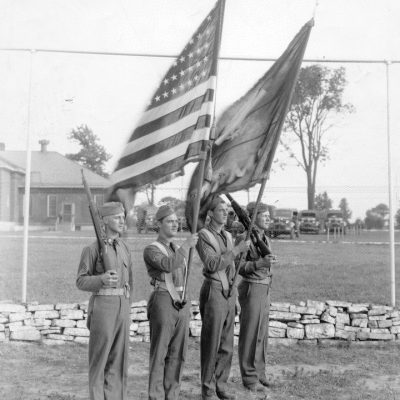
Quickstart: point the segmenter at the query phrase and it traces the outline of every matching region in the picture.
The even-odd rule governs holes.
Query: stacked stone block
[[[339,301],[328,301],[324,302],[309,300],[298,305],[273,302],[270,308],[270,322],[269,337],[271,343],[292,344],[297,343],[314,344],[320,339],[358,341],[387,341],[400,340],[400,312],[392,307],[379,305],[363,304],[356,304]],[[18,304],[6,304],[0,303],[0,341],[40,341],[46,344],[62,344],[67,342],[88,343],[89,337],[89,331],[86,326],[88,301],[81,303],[64,304],[64,303],[40,305],[36,302],[24,305]],[[130,342],[150,342],[149,322],[147,318],[147,302],[145,300],[131,304]],[[191,306],[190,336],[199,338],[202,324],[198,301],[192,301]],[[237,344],[240,327],[239,318],[235,318],[235,344]]]

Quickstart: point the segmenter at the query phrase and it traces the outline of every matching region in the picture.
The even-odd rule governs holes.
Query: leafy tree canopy
[[[81,164],[96,173],[105,177],[109,175],[104,171],[105,164],[112,156],[106,152],[105,148],[98,143],[99,139],[87,125],[82,125],[72,130],[68,135],[68,139],[71,141],[76,142],[81,146],[81,150],[75,154],[66,154],[66,157]]]
[[[316,210],[323,211],[327,211],[331,209],[333,204],[333,202],[329,197],[326,191],[323,193],[319,194],[315,196],[315,202],[314,200],[315,208]]]
[[[381,229],[384,227],[385,223],[385,218],[389,213],[389,208],[386,204],[382,203],[381,203],[374,207],[375,208],[369,209],[366,213],[365,222],[367,229]]]
[[[395,216],[396,226],[397,224],[397,229],[400,229],[400,210],[399,208]]]
[[[167,197],[163,197],[160,201],[160,204],[167,204],[177,212],[180,210],[184,210],[185,208],[185,201],[183,201],[171,196],[165,196]]]
[[[329,158],[329,149],[331,142],[327,136],[327,131],[333,127],[337,121],[339,115],[350,112],[354,112],[354,107],[349,103],[345,103],[343,99],[344,90],[347,84],[345,67],[335,69],[323,66],[317,64],[301,68],[298,80],[285,124],[281,140],[284,150],[288,153],[290,158],[295,160],[298,166],[302,167],[306,173],[308,192],[308,209],[314,208],[315,192],[318,164],[325,161]]]
[[[349,205],[346,198],[342,198],[340,201],[339,205],[339,209],[343,212],[343,217],[346,222],[347,222],[351,219],[352,213],[352,212],[349,207]]]

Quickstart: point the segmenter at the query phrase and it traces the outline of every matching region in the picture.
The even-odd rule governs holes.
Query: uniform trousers
[[[187,351],[189,336],[190,306],[190,300],[182,310],[177,310],[174,306],[169,292],[158,290],[153,292],[150,296],[147,309],[150,326],[150,352],[149,375],[149,385],[148,390],[149,396],[149,400],[177,400],[179,396],[180,384]]]
[[[216,392],[223,392],[227,391],[227,382],[229,375],[232,362],[234,341],[235,300],[237,296],[234,294],[226,300],[222,293],[222,286],[220,282],[205,279],[200,292],[200,312],[202,320],[201,341],[200,345],[202,396],[205,397],[211,396]]]
[[[238,287],[239,297],[239,302],[241,307],[240,320],[240,328],[238,349],[239,363],[243,385],[250,385],[266,379],[265,373],[269,323],[270,298],[269,291],[269,285],[241,281]]]
[[[123,296],[95,296],[93,304],[93,312],[91,318],[89,344],[89,388],[91,400],[121,400],[126,399],[129,349],[130,311],[130,301]]]

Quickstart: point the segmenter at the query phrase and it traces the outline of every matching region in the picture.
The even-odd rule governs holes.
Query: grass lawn
[[[296,302],[309,299],[318,300],[340,300],[381,304],[390,302],[389,244],[381,244],[388,240],[388,232],[368,232],[356,237],[347,235],[342,243],[326,242],[326,235],[304,235],[299,239],[291,241],[284,236],[273,240],[273,251],[277,254],[279,261],[274,270],[272,293],[272,301]],[[32,232],[29,242],[29,254],[27,288],[27,300],[41,303],[76,302],[88,299],[89,294],[79,291],[75,286],[75,278],[82,247],[93,240],[93,232]],[[1,292],[0,300],[12,300],[17,301],[21,300],[22,254],[22,233],[5,234],[1,232],[0,237],[1,266],[0,271]],[[135,271],[134,301],[147,299],[151,289],[142,256],[144,247],[156,239],[155,233],[146,235],[128,236],[127,241],[131,248]],[[202,281],[201,263],[196,252],[189,287],[192,298],[197,300]],[[397,269],[400,264],[400,255],[397,250],[396,259]],[[400,282],[396,286],[396,291],[400,294]],[[185,237],[183,235],[177,238],[178,243]],[[375,242],[375,244],[365,244],[365,242]]]
[[[398,369],[400,350],[398,346],[386,344],[379,346],[348,347],[344,345],[338,348],[314,346],[276,347],[270,348],[268,355],[267,373],[273,384],[272,388],[267,390],[265,394],[251,395],[242,387],[236,351],[229,380],[230,391],[234,392],[239,400],[245,399],[296,400],[300,399],[313,400],[400,400],[400,379]],[[0,344],[0,356],[2,360],[0,367],[0,398],[7,400],[79,400],[88,398],[87,379],[87,346],[68,344],[51,347],[33,344],[20,345],[14,344]],[[147,399],[149,343],[135,344],[131,345],[128,385],[128,398],[134,400]],[[183,377],[180,400],[200,400],[199,344],[191,341]]]
[[[400,384],[399,367],[400,345],[393,343],[380,344],[336,342],[337,346],[331,347],[301,345],[290,347],[269,347],[267,361],[267,372],[274,385],[263,395],[252,395],[245,391],[241,383],[236,348],[230,376],[230,390],[237,394],[238,400],[301,400],[400,400]],[[305,235],[299,240],[273,240],[273,250],[280,258],[274,272],[272,292],[272,301],[296,302],[309,299],[325,301],[329,299],[384,304],[390,301],[389,245],[385,244],[364,244],[355,242],[384,242],[384,232],[378,232],[357,241],[346,238],[343,243],[325,243],[326,236]],[[70,344],[51,347],[40,344],[11,343],[0,343],[0,400],[79,400],[88,398],[87,379],[87,346]],[[28,301],[36,300],[41,303],[76,302],[87,299],[89,294],[78,291],[75,286],[75,277],[82,247],[93,240],[93,234],[84,232],[60,233],[33,233],[29,240]],[[22,234],[2,234],[0,241],[1,261],[0,275],[1,289],[0,300],[21,300]],[[149,343],[132,343],[130,352],[129,385],[129,398],[135,400],[147,399]],[[142,260],[143,247],[156,239],[154,234],[128,237],[135,265],[135,300],[147,299],[150,290],[149,280]],[[200,400],[199,344],[191,340],[183,377],[180,400]],[[197,299],[202,280],[201,265],[196,253],[190,284],[192,299]],[[399,265],[400,257],[397,253],[396,264]]]

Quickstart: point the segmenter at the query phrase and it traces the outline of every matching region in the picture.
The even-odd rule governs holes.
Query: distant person
[[[209,224],[199,231],[199,240],[196,247],[203,265],[203,274],[205,278],[200,293],[200,311],[202,322],[201,339],[200,343],[202,399],[207,400],[215,399],[215,393],[219,399],[236,399],[235,395],[229,392],[227,382],[230,372],[233,354],[235,309],[238,289],[234,288],[232,296],[228,296],[229,286],[233,281],[235,270],[234,260],[239,253],[248,250],[250,241],[242,241],[239,245],[234,246],[231,234],[224,229],[228,213],[227,206],[220,196],[211,202],[207,212],[210,218]]]
[[[122,204],[117,202],[110,202],[103,205],[99,211],[104,223],[105,231],[108,241],[107,251],[112,266],[111,270],[106,271],[102,259],[98,242],[93,243],[83,249],[77,275],[76,285],[80,290],[92,292],[88,307],[89,351],[89,392],[91,400],[122,400],[127,399],[127,384],[129,345],[130,317],[130,303],[132,284],[132,265],[129,248],[125,242],[119,238],[124,226],[125,214]]]
[[[266,357],[268,340],[271,280],[272,276],[271,269],[275,261],[275,257],[271,255],[261,258],[252,242],[246,256],[246,262],[239,267],[239,274],[243,277],[238,288],[241,311],[240,316],[240,327],[238,351],[240,369],[243,385],[252,392],[261,392],[270,385],[266,377]],[[268,227],[270,218],[267,204],[260,203],[255,221],[255,228],[271,250],[271,244],[264,232]],[[251,219],[255,208],[255,202],[251,202],[247,206],[248,213]],[[236,238],[236,245],[242,243],[248,232],[244,232]]]
[[[154,289],[150,296],[147,308],[148,318],[150,325],[150,350],[148,394],[150,400],[159,400],[164,399],[177,400],[179,396],[182,373],[186,357],[189,335],[190,309],[190,300],[183,308],[179,307],[180,297],[182,293],[190,248],[196,245],[198,238],[198,234],[191,234],[180,247],[173,242],[178,230],[178,219],[173,209],[166,205],[159,207],[155,217],[158,228],[158,239],[144,249],[144,261]]]

